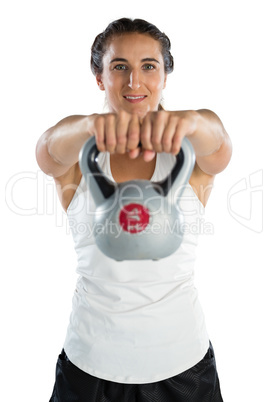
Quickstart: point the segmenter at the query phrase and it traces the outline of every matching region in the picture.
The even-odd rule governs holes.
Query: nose
[[[139,72],[137,71],[132,70],[130,74],[129,80],[129,84],[128,85],[131,89],[135,90],[139,88],[140,86],[139,76]]]

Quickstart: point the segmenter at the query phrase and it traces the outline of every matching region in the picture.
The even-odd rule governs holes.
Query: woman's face
[[[103,58],[103,73],[96,77],[100,89],[105,91],[110,112],[116,113],[123,109],[130,113],[136,113],[141,117],[145,116],[148,111],[157,111],[162,95],[162,91],[165,86],[166,80],[166,74],[164,70],[164,63],[159,42],[148,35],[144,34],[132,33],[114,37],[110,43]]]

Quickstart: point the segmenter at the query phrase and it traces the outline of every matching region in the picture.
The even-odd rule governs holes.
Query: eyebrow
[[[145,58],[140,61],[142,62],[157,62],[159,65],[160,63],[157,59],[153,58]],[[115,58],[111,60],[110,63],[110,64],[114,62],[128,62],[128,60],[123,58]]]

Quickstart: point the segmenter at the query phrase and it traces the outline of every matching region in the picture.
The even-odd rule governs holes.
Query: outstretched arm
[[[90,135],[89,124],[89,120],[88,116],[70,116],[65,118],[49,129],[42,135],[38,141],[36,148],[36,155],[37,161],[40,167],[45,173],[54,177],[55,178],[64,175],[71,167],[77,163],[79,155],[79,152],[81,148]]]
[[[219,117],[214,112],[205,109],[194,111],[170,111],[152,112],[147,114],[142,123],[141,132],[141,138],[142,144],[145,149],[156,152],[170,152],[174,154],[178,154],[182,140],[186,135],[194,147],[196,157],[196,162],[203,173],[212,176],[222,171],[228,164],[230,160],[232,152],[232,148],[230,139]],[[148,160],[152,157],[153,152],[145,156]]]

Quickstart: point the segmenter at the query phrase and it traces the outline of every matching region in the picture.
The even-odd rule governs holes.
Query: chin
[[[138,106],[129,108],[128,112],[133,114],[137,114],[138,116],[142,118],[145,117],[148,112],[152,111],[152,110],[148,105],[144,106],[146,105],[142,106]]]

